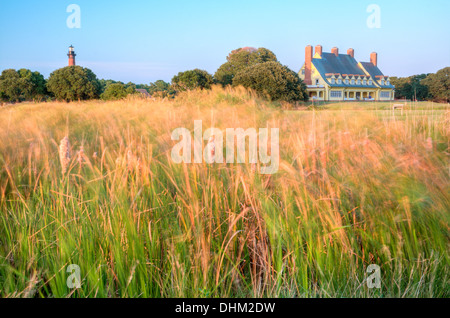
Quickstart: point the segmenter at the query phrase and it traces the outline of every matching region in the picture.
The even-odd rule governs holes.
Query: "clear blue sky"
[[[334,1],[270,0],[173,0],[169,1],[135,0],[120,1],[54,0],[27,1],[19,0],[0,0],[0,70],[8,68],[27,68],[41,72],[46,78],[53,70],[67,65],[67,49],[72,43],[77,54],[77,64],[92,69],[99,78],[113,79],[125,82],[147,83],[160,79],[168,81],[180,71],[196,68],[204,69],[213,74],[231,50],[244,46],[265,47],[273,51],[281,63],[298,72],[304,61],[304,49],[306,45],[322,44],[326,53],[335,45],[344,53],[350,47],[355,48],[355,58],[359,61],[368,61],[370,52],[377,51],[379,68],[387,75],[402,76],[433,72],[450,65],[450,18],[450,0],[415,1],[383,0]],[[78,4],[81,9],[81,29],[69,29],[65,22],[70,14],[65,11],[69,4]],[[371,3],[377,4],[381,11],[381,28],[368,28],[366,22],[371,13],[365,11]]]

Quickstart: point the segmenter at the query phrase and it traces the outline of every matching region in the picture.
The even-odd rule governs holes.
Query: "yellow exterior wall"
[[[367,97],[363,97],[364,91],[368,97],[369,92],[372,98],[376,100],[386,101],[393,100],[394,94],[393,89],[373,88],[355,88],[349,87],[335,88],[331,88],[327,82],[323,79],[321,75],[313,64],[311,66],[311,76],[312,86],[308,87],[307,90],[308,94],[312,91],[314,96],[319,95],[318,91],[323,91],[323,97],[319,97],[315,100],[330,101],[339,101],[345,99],[345,92],[351,92],[355,93],[353,97],[348,96],[347,98],[356,98],[356,92],[360,92],[360,101]],[[330,97],[330,90],[341,91],[341,97]],[[380,92],[385,91],[390,92],[390,97],[382,98]],[[299,72],[299,76],[303,81],[305,77],[302,71],[305,67],[304,63]],[[370,76],[362,66],[359,62],[359,65],[366,75]],[[314,54],[314,58],[321,58],[318,54]],[[316,80],[319,80],[318,85],[320,86],[316,87]]]
[[[317,53],[315,53],[313,57],[314,58],[318,59],[322,59],[322,56]]]

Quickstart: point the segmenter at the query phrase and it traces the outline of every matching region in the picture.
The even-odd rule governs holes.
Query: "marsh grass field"
[[[411,103],[402,111],[393,112],[389,103],[345,103],[298,110],[281,109],[245,90],[214,88],[210,90],[183,93],[172,100],[153,100],[134,98],[113,102],[91,101],[86,102],[22,104],[0,108],[0,297],[450,297],[449,278],[450,165],[449,160],[450,109],[448,104]],[[194,119],[202,119],[203,127],[234,128],[280,127],[280,170],[272,175],[260,175],[247,164],[176,164],[171,159],[171,132],[178,127],[193,129]],[[367,288],[367,268],[371,263],[381,267],[381,288]],[[70,159],[67,171],[63,174],[59,154],[60,142],[66,135],[70,142]],[[80,266],[81,288],[73,289],[67,285],[69,264]]]

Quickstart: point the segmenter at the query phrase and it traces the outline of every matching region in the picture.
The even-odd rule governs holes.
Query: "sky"
[[[281,63],[298,72],[304,62],[305,46],[322,44],[324,52],[330,52],[332,47],[338,47],[340,53],[345,53],[349,47],[354,48],[356,61],[370,61],[370,52],[378,52],[378,66],[386,76],[407,76],[424,73],[433,73],[442,68],[450,66],[450,20],[448,16],[450,5],[449,0],[408,1],[398,0],[318,1],[288,0],[169,0],[165,1],[141,0],[94,0],[42,0],[38,1],[0,0],[0,70],[26,68],[40,72],[47,78],[52,71],[68,64],[67,50],[71,44],[75,48],[77,65],[89,68],[100,78],[145,84],[161,79],[169,82],[178,72],[196,68],[204,69],[212,74],[224,63],[229,52],[240,47],[264,47],[274,52]],[[70,28],[66,20],[73,22],[73,11],[67,12],[67,7],[74,3],[80,7],[80,27]],[[372,4],[376,4],[376,10],[370,9]]]

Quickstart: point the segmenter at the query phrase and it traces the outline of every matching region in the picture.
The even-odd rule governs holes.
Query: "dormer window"
[[[349,84],[349,80],[347,79],[345,79],[344,83],[347,84]]]
[[[367,81],[365,80],[363,80],[363,85],[366,85],[367,83]]]
[[[381,85],[385,85],[385,82],[383,78],[381,81]]]
[[[372,80],[369,80],[368,83],[370,85],[372,85]]]
[[[333,78],[331,78],[331,84],[335,84],[335,79]]]
[[[390,85],[390,81],[388,79],[386,82],[386,85]]]
[[[359,78],[357,81],[357,85],[361,85],[361,80]]]
[[[352,86],[353,85],[355,84],[355,80],[353,78],[351,81]]]
[[[338,79],[337,83],[340,84],[342,84],[342,79]]]

